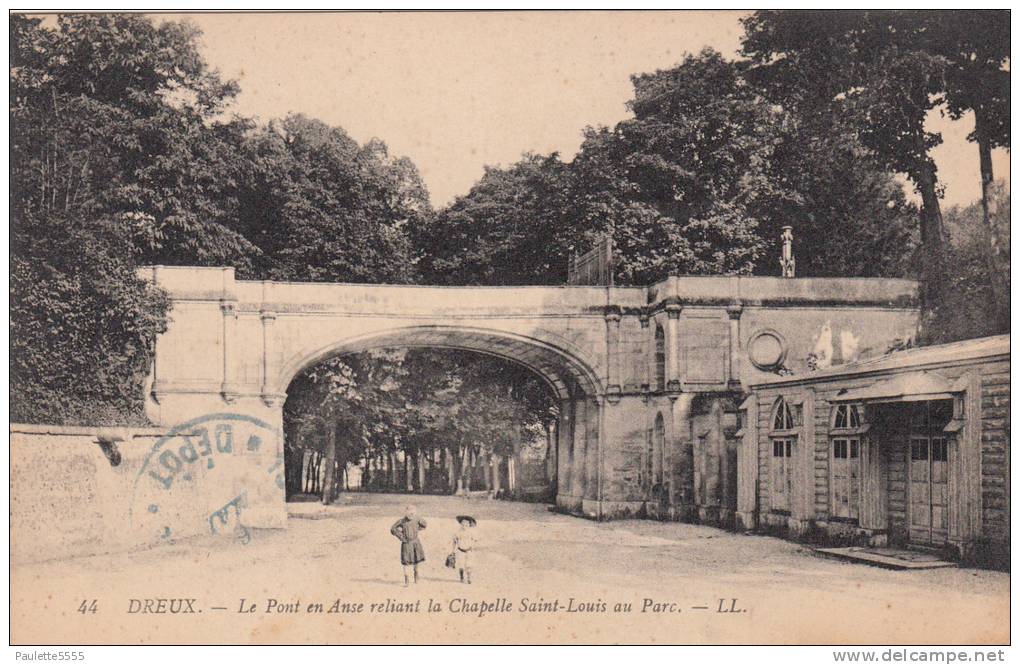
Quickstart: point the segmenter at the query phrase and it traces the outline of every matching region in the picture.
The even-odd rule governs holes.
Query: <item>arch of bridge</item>
[[[452,325],[398,325],[382,330],[352,337],[340,337],[293,359],[281,370],[279,385],[282,394],[295,376],[303,370],[334,356],[384,348],[436,348],[465,350],[498,357],[524,366],[543,379],[560,400],[602,394],[603,387],[597,373],[581,351],[561,340],[555,343],[535,337],[494,329]]]

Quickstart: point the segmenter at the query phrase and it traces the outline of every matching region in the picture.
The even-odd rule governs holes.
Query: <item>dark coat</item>
[[[424,549],[419,539],[418,532],[426,528],[427,524],[423,518],[417,517],[410,521],[407,517],[402,517],[392,526],[390,532],[401,541],[401,549],[400,556],[402,565],[411,565],[420,563],[425,561]]]

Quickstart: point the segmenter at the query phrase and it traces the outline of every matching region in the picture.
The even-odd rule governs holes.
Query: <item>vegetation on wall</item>
[[[10,17],[11,63],[11,407],[15,420],[71,424],[144,423],[142,395],[156,336],[167,327],[168,305],[165,295],[134,275],[141,265],[234,265],[240,277],[326,281],[413,282],[414,260],[407,230],[431,213],[425,189],[412,163],[392,157],[378,140],[360,146],[341,130],[297,115],[264,126],[227,114],[238,87],[208,67],[197,48],[198,31],[186,22],[156,22],[137,14],[64,14],[49,23],[15,14]]]

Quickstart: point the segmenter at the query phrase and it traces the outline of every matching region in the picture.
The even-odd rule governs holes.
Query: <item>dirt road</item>
[[[646,521],[596,522],[550,513],[546,506],[450,497],[412,497],[429,526],[422,534],[427,557],[420,585],[404,589],[399,560],[399,544],[388,532],[410,497],[349,494],[336,507],[292,503],[288,530],[254,531],[248,545],[233,538],[198,538],[131,553],[56,560],[12,567],[12,639],[17,643],[461,643],[833,643],[1001,643],[1008,640],[1009,575],[970,569],[893,571],[821,558],[798,544],[774,538],[736,534],[704,526]],[[467,512],[479,519],[475,584],[462,585],[443,564],[456,523],[453,516]]]

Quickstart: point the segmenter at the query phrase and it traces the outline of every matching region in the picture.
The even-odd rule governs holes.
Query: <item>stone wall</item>
[[[201,534],[242,537],[244,528],[285,526],[282,487],[277,491],[275,475],[266,472],[277,458],[276,441],[268,437],[259,451],[247,450],[251,427],[233,425],[229,450],[221,421],[218,442],[214,423],[207,430],[214,435],[206,449],[200,424],[174,432],[162,429],[99,428],[12,424],[10,428],[11,549],[13,561],[26,562],[120,551]],[[243,495],[245,499],[217,515],[233,498]]]
[[[40,560],[113,551],[134,545],[129,529],[133,482],[149,450],[163,432],[159,430],[124,430],[117,432],[96,428],[12,424],[10,428],[11,538],[12,558],[17,561]],[[119,435],[122,439],[117,446],[121,461],[114,467],[97,442],[100,434]]]

